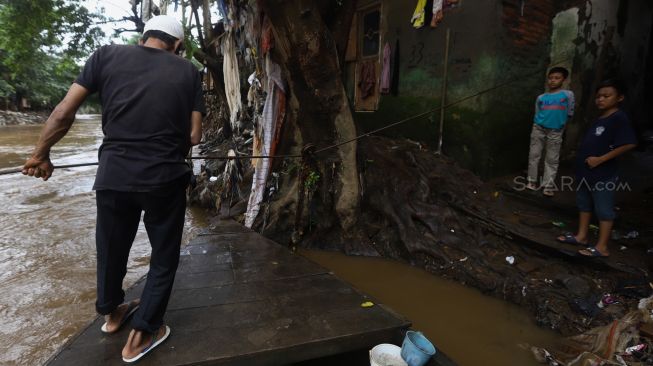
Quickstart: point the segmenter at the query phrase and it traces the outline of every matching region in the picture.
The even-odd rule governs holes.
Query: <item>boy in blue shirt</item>
[[[620,82],[613,80],[606,80],[597,89],[595,102],[600,112],[600,116],[592,125],[585,134],[579,147],[576,164],[576,172],[578,183],[576,199],[579,212],[579,223],[577,235],[569,233],[557,238],[562,242],[576,244],[587,245],[588,232],[592,211],[596,214],[599,221],[599,238],[596,246],[590,246],[585,249],[579,250],[579,254],[592,257],[605,257],[609,256],[608,244],[615,216],[614,209],[614,194],[617,187],[617,162],[615,158],[636,147],[637,141],[635,133],[626,114],[619,109],[619,104],[624,98],[624,88]]]
[[[547,80],[548,92],[537,97],[535,105],[535,112],[530,145],[527,188],[531,190],[537,190],[538,169],[542,155],[542,150],[546,147],[546,154],[544,164],[544,173],[542,181],[543,195],[550,197],[554,195],[553,188],[559,162],[559,154],[562,141],[563,130],[566,123],[574,114],[574,95],[572,91],[562,89],[562,85],[570,73],[564,67],[554,67],[549,71]]]

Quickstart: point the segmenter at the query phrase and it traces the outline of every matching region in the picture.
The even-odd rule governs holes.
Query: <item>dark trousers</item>
[[[141,303],[131,322],[134,329],[141,330],[153,333],[163,325],[163,317],[167,307],[179,261],[180,249],[185,214],[186,200],[185,189],[189,178],[185,176],[164,187],[148,192],[124,192],[108,190],[96,191],[97,213],[96,241],[97,257],[97,294],[96,309],[98,313],[105,315],[111,313],[119,305],[124,302],[125,293],[122,286],[127,269],[128,256],[139,225],[141,213],[144,212],[143,220],[152,249],[150,265],[144,290],[141,296]]]

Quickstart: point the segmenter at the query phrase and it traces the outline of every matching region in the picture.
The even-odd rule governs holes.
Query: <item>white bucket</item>
[[[370,349],[370,366],[407,366],[406,362],[402,359],[401,354],[401,347],[391,344],[380,344]]]

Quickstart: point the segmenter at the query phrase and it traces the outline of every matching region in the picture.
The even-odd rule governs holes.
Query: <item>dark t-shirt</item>
[[[617,173],[618,164],[616,159],[611,159],[591,169],[584,161],[590,156],[599,157],[613,150],[618,147],[628,144],[637,144],[637,139],[635,133],[627,116],[623,111],[619,110],[607,117],[597,119],[587,131],[581,141],[577,156],[576,169],[578,179],[584,179],[590,183],[594,183],[615,177]]]
[[[112,45],[99,48],[89,59],[75,82],[92,92],[99,92],[102,106],[102,124],[104,139],[99,151],[99,165],[94,186],[96,190],[108,189],[122,191],[147,191],[164,186],[190,171],[184,159],[190,148],[191,115],[194,110],[205,114],[200,73],[189,61],[163,50],[143,46]]]

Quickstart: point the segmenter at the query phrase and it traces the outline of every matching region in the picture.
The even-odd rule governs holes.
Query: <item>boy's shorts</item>
[[[576,202],[580,212],[594,212],[599,221],[613,221],[616,217],[614,209],[614,197],[617,184],[617,177],[607,179],[592,184],[582,181],[577,188],[576,197]]]

